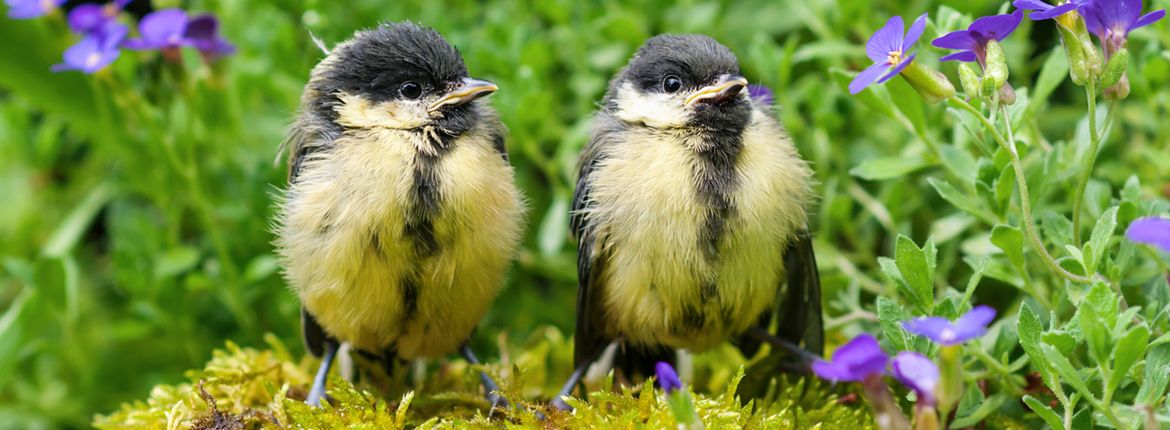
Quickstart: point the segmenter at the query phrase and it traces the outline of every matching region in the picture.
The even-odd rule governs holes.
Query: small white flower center
[[[89,53],[85,60],[85,64],[86,68],[91,68],[95,67],[100,63],[101,59],[101,54],[94,52],[96,53]]]
[[[899,50],[897,51],[891,51],[888,55],[887,59],[887,63],[891,66],[897,65],[901,62],[903,53],[903,52]]]
[[[43,0],[41,1],[42,9],[46,11],[50,11],[56,8],[56,2],[53,0]]]
[[[956,334],[954,330],[950,328],[944,328],[940,334],[940,338],[944,341],[951,341],[956,338]]]
[[[118,14],[119,10],[118,6],[114,3],[109,3],[104,6],[102,11],[105,16],[109,18],[113,18]]]

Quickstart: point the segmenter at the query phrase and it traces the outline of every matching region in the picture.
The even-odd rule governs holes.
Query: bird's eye
[[[405,82],[400,87],[400,94],[404,97],[408,99],[418,99],[422,94],[422,87],[418,83],[412,82]]]
[[[682,81],[676,76],[671,75],[666,77],[663,81],[663,90],[668,93],[673,93],[679,91],[682,87]]]

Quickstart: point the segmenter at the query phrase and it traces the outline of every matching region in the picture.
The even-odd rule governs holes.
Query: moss
[[[439,365],[415,391],[389,401],[339,378],[332,378],[329,391],[330,401],[321,408],[309,408],[303,401],[315,362],[310,359],[295,359],[280,342],[270,335],[267,350],[243,348],[229,342],[223,350],[217,350],[204,369],[187,373],[190,383],[156,386],[146,400],[124,404],[118,411],[96,417],[93,425],[100,429],[225,429],[348,428],[364,429],[435,428],[672,428],[676,426],[669,408],[650,382],[635,386],[617,386],[610,377],[589,393],[588,400],[570,399],[570,404],[578,408],[573,414],[547,409],[547,395],[568,371],[569,342],[556,330],[548,329],[514,350],[505,350],[499,363],[484,368],[501,382],[506,398],[521,399],[517,409],[487,414],[487,403],[480,394],[475,369],[459,360]],[[859,404],[842,404],[840,391],[809,378],[777,377],[764,398],[742,405],[734,393],[744,375],[742,358],[721,350],[699,357],[695,363],[696,386],[701,389],[693,395],[699,413],[708,428],[872,429],[868,412]]]

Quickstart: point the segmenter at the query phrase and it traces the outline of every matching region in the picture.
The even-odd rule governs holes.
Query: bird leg
[[[766,329],[759,327],[753,327],[747,330],[748,335],[757,340],[770,344],[775,348],[786,352],[800,358],[802,365],[800,369],[793,369],[803,373],[808,373],[811,363],[819,359],[818,355],[804,349],[788,340],[782,339],[770,333]]]
[[[508,408],[508,402],[499,394],[501,390],[497,383],[488,375],[484,372],[480,372],[480,376],[482,384],[485,390],[487,399],[491,406],[489,410],[493,410],[497,407]],[[460,348],[460,353],[467,361],[473,365],[480,365],[480,362],[468,344],[464,343]]]
[[[575,368],[573,372],[560,391],[552,401],[552,405],[557,409],[563,411],[571,411],[574,409],[564,401],[563,397],[570,395],[576,386],[581,385],[584,390],[582,379],[590,367],[608,350],[612,347],[616,347],[621,340],[615,340],[604,348],[601,348],[594,356],[590,357]]]
[[[328,341],[324,343],[324,350],[321,363],[305,403],[311,406],[316,407],[320,406],[320,401],[325,395],[328,374],[338,350],[338,344]]]

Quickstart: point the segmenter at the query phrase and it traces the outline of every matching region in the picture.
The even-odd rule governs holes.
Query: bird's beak
[[[744,78],[740,76],[730,75],[723,75],[716,84],[704,87],[689,96],[685,101],[685,105],[689,107],[699,102],[718,103],[736,96],[748,85],[748,81]]]
[[[427,109],[429,113],[435,113],[440,109],[446,106],[456,106],[468,103],[476,99],[490,94],[498,90],[498,86],[492,83],[487,81],[468,78],[464,78],[458,87],[450,91],[434,102]]]

